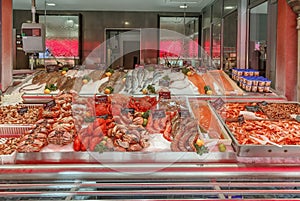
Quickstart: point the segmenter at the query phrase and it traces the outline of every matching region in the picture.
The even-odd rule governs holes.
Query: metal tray
[[[289,157],[299,157],[300,147],[299,145],[283,145],[282,147],[278,147],[273,145],[261,145],[251,144],[243,145],[238,142],[234,135],[230,130],[224,120],[215,109],[215,108],[211,106],[212,109],[222,123],[224,127],[227,131],[229,135],[232,139],[232,145],[238,157],[280,157],[284,158]],[[296,102],[276,102],[268,101],[268,103],[283,103],[288,104],[292,103],[294,104]],[[254,102],[252,101],[228,101],[224,103],[235,102]],[[264,121],[268,121],[268,120],[264,119]],[[211,105],[211,102],[208,103]],[[269,121],[273,121],[274,120],[269,120]]]
[[[18,137],[25,133],[25,132],[31,128],[32,128],[33,124],[0,124],[0,136],[1,138],[14,137]],[[30,108],[35,107],[41,107],[44,105],[42,104],[21,104],[22,107],[26,107]]]
[[[207,107],[210,109],[211,113],[216,121],[217,127],[219,128],[221,132],[220,135],[224,138],[222,139],[212,138],[208,136],[208,134],[201,132],[200,133],[200,138],[204,140],[204,141],[208,143],[211,142],[222,143],[226,145],[231,145],[232,141],[231,137],[229,136],[222,123],[219,119],[218,117],[212,109],[210,105],[205,101],[199,100],[190,100],[193,101],[201,101],[201,104],[207,104]],[[188,101],[189,107],[191,112],[196,119],[194,112],[193,110],[192,112],[192,108],[190,104],[190,101]]]

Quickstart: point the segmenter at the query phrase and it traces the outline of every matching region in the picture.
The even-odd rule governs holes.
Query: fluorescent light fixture
[[[226,10],[234,9],[236,7],[232,6],[227,6],[223,8]]]
[[[180,5],[179,8],[184,9],[186,9],[188,7],[185,3],[185,5]]]
[[[47,6],[56,6],[56,4],[54,3],[47,3]]]

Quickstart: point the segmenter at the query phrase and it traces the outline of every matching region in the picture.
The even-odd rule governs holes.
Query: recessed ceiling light
[[[228,6],[224,7],[225,10],[234,9],[236,7],[232,6]]]
[[[56,4],[54,3],[47,3],[47,6],[56,6]]]
[[[179,8],[184,9],[186,9],[188,7],[185,3],[184,5],[180,5]]]

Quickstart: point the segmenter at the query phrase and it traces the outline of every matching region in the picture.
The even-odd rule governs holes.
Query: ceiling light
[[[184,5],[180,5],[179,8],[184,9],[186,9],[188,7],[185,3]]]
[[[47,6],[56,6],[56,4],[54,3],[47,3]]]
[[[225,10],[234,9],[236,7],[232,6],[228,6],[224,7]]]
[[[124,22],[125,25],[129,25],[130,23],[127,21]]]

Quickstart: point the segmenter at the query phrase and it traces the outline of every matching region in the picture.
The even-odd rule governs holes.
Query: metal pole
[[[298,52],[297,61],[297,100],[299,103],[300,99],[300,14],[298,14],[297,20],[297,24],[298,40],[298,49],[297,47],[298,51],[296,52]]]

